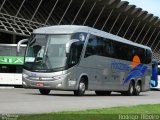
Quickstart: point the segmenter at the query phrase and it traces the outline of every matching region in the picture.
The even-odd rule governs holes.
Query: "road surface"
[[[96,96],[94,92],[86,92],[85,96],[80,97],[74,96],[73,97],[73,92],[57,91],[53,91],[48,95],[40,95],[38,90],[29,89],[17,88],[12,88],[8,89],[4,88],[0,90],[0,114],[26,114],[45,113],[49,112],[66,111],[84,110],[88,109],[105,108],[119,106],[127,106],[143,104],[159,104],[160,102],[160,91],[152,91],[141,93],[140,96],[122,96],[118,93],[114,93],[113,92],[111,96]]]

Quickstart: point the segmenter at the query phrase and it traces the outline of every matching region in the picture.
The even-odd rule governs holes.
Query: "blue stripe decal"
[[[124,81],[124,85],[125,84],[130,80],[131,80],[131,78],[139,77],[143,78],[145,73],[147,70],[147,66],[142,65],[144,64],[140,64],[138,65],[130,71],[128,76],[127,77]]]

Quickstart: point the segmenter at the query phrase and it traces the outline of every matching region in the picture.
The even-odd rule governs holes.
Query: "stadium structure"
[[[44,26],[57,25],[83,25],[92,27],[97,29],[102,30],[138,43],[149,46],[152,48],[154,55],[154,59],[160,60],[160,19],[156,16],[151,13],[149,13],[141,8],[138,8],[134,5],[128,4],[130,3],[126,1],[116,0],[15,0],[17,1],[11,0],[0,0],[0,43],[7,43],[11,44],[16,43],[20,40],[27,37],[31,34],[34,29]]]

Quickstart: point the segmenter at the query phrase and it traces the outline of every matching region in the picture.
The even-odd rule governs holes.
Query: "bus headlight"
[[[57,76],[51,77],[56,80],[65,79],[67,76],[67,74],[63,75]]]

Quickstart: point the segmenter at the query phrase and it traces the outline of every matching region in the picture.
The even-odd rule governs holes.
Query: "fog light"
[[[62,83],[60,83],[56,86],[59,87],[63,86],[62,85]]]

